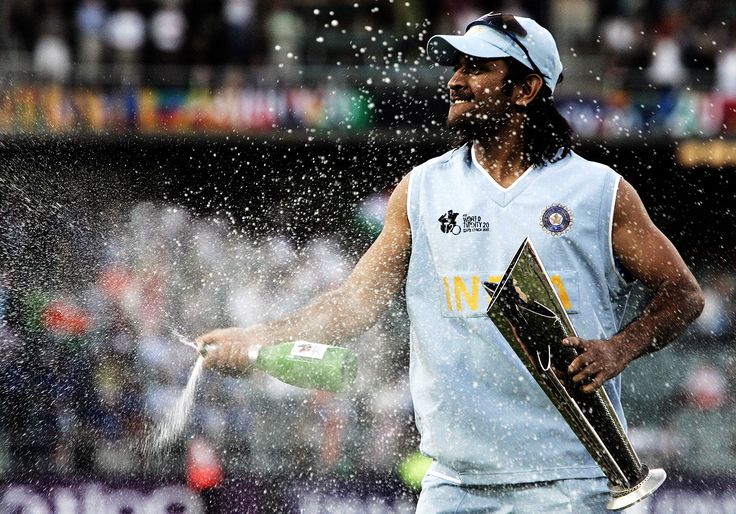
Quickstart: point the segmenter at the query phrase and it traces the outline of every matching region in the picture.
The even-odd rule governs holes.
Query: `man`
[[[218,329],[199,338],[200,344],[218,344],[208,356],[207,366],[238,373],[248,366],[247,350],[252,345],[298,339],[343,342],[371,326],[404,284],[411,327],[410,383],[423,452],[434,460],[424,480],[417,512],[603,512],[608,498],[606,482],[599,468],[485,315],[488,298],[478,284],[501,275],[523,239],[530,236],[581,336],[563,341],[580,352],[567,371],[586,393],[605,387],[621,419],[619,373],[636,357],[659,349],[677,336],[703,309],[701,289],[674,247],[650,220],[635,190],[609,167],[587,161],[571,151],[571,129],[553,106],[552,95],[563,70],[553,36],[531,19],[491,13],[472,23],[463,36],[436,36],[429,41],[429,55],[439,63],[456,67],[449,84],[450,104],[447,125],[466,140],[465,145],[414,168],[399,184],[390,199],[383,231],[344,283],[285,319],[247,328]],[[637,319],[620,330],[631,279],[639,279],[653,291],[653,299]]]

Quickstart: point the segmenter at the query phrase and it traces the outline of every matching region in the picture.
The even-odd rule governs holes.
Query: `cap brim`
[[[428,41],[428,52],[431,59],[441,65],[452,65],[456,63],[459,56],[464,55],[485,59],[493,59],[511,57],[508,53],[490,43],[477,38],[460,35],[435,35]]]

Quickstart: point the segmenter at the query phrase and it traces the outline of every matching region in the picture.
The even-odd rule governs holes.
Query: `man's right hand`
[[[196,342],[200,350],[205,356],[204,366],[222,373],[230,375],[241,375],[245,373],[252,363],[248,355],[250,350],[268,343],[261,325],[247,328],[234,327],[214,330],[197,338]]]

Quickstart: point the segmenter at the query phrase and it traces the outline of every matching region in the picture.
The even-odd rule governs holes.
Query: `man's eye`
[[[466,74],[477,74],[483,71],[478,65],[469,63],[464,65],[454,65],[454,72],[461,70]]]

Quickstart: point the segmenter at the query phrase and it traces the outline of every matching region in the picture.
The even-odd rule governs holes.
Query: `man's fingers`
[[[212,344],[220,341],[226,338],[229,329],[216,329],[209,332],[198,337],[195,341],[196,342],[203,345],[208,344]]]
[[[578,356],[572,361],[568,367],[568,374],[573,374],[577,373],[580,369],[582,369],[584,364],[583,361],[580,356]]]
[[[594,393],[596,391],[602,386],[606,379],[604,372],[599,372],[593,379],[591,382],[581,387],[581,391],[588,394]]]
[[[234,375],[238,373],[238,366],[230,357],[230,353],[227,348],[219,347],[210,352],[209,352],[205,359],[204,366],[208,369],[215,369],[220,372],[229,375]]]
[[[562,344],[565,346],[578,347],[583,347],[583,340],[577,337],[567,337],[562,340]]]
[[[579,372],[572,377],[572,381],[575,383],[580,383],[589,380],[591,376],[601,371],[602,367],[601,365],[595,362],[593,362],[588,364]]]
[[[252,337],[247,330],[235,327],[212,330],[194,339],[201,353],[205,357],[204,366],[209,369],[213,369],[229,375],[240,375],[246,371],[250,363],[248,356],[248,350],[253,344]]]
[[[611,353],[606,341],[586,340],[575,337],[565,337],[561,343],[565,346],[578,349],[578,355],[569,365],[567,371],[573,383],[580,385],[580,390],[585,393],[592,393],[599,389],[605,381],[617,374],[615,367],[611,360]]]
[[[215,346],[210,348],[209,347],[205,355],[204,368],[212,368],[220,366],[221,356],[223,350],[222,346]],[[199,350],[201,351],[207,343],[203,343]]]
[[[231,344],[233,339],[230,329],[216,329],[200,336],[194,340],[197,345],[199,350],[199,351],[207,357],[211,354],[215,354],[212,356],[216,361],[218,353],[221,359],[226,352],[227,351],[218,351],[217,347],[225,346]],[[209,360],[208,358],[207,367],[211,367],[212,366],[210,358]]]
[[[570,364],[567,370],[569,374],[574,374],[578,372],[583,369],[591,363],[592,358],[584,353],[577,356]]]
[[[247,354],[242,345],[235,342],[216,343],[209,347],[204,364],[206,368],[215,368],[229,374],[236,374],[242,372],[249,365]]]

